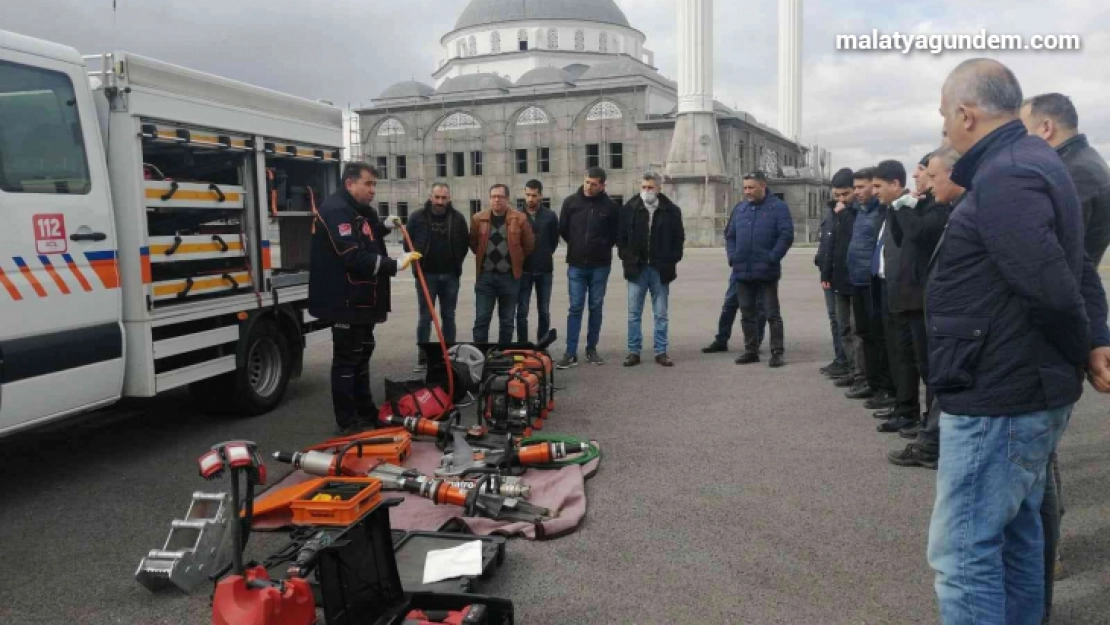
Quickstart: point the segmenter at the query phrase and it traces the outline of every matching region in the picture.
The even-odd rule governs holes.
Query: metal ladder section
[[[185,519],[172,521],[170,532],[162,549],[151,550],[140,563],[135,575],[137,581],[152,592],[158,592],[172,585],[187,593],[191,592],[210,580],[210,576],[222,569],[230,562],[232,505],[228,494],[195,492]]]

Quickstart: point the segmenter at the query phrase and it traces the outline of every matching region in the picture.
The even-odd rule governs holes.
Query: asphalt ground
[[[738,323],[732,353],[704,356],[699,349],[713,337],[728,270],[721,250],[689,250],[670,295],[670,337],[675,369],[662,369],[648,359],[639,369],[625,369],[626,287],[617,267],[610,279],[601,349],[608,362],[601,367],[584,364],[558,378],[566,388],[548,429],[598,439],[604,444],[601,471],[588,483],[589,509],[577,533],[547,542],[510,541],[506,565],[482,590],[514,600],[520,623],[930,623],[938,619],[925,551],[935,472],[894,467],[884,457],[906,441],[874,431],[877,423],[858,401],[848,400],[817,372],[832,357],[827,318],[809,249],[796,249],[786,259],[781,295],[786,331],[786,368],[732,364],[740,343]],[[208,486],[197,477],[196,458],[214,442],[237,438],[255,439],[264,451],[298,449],[331,435],[333,426],[328,389],[329,345],[309,352],[304,375],[290,385],[285,403],[268,416],[238,419],[203,414],[181,392],[125,405],[105,415],[0,442],[3,471],[0,483],[0,624],[208,623],[209,594],[150,593],[132,578],[140,558],[165,540],[170,520],[184,515],[192,492]],[[1110,434],[1109,401],[1087,390],[1061,447],[1066,504],[1063,551],[1069,576],[1057,588],[1057,624],[1105,622],[1110,604]],[[384,374],[407,374],[414,362],[415,288],[409,278],[394,287],[395,313],[380,331],[372,368],[377,393]],[[469,337],[473,316],[472,278],[464,278],[458,318],[460,338]],[[553,305],[555,326],[565,331],[566,273],[559,267]],[[252,540],[248,556],[258,558],[279,544],[272,535]],[[651,346],[651,321],[645,320],[645,345]],[[285,468],[270,465],[271,475],[278,478]]]

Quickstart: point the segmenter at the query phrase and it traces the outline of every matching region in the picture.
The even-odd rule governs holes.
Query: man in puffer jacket
[[[732,271],[731,280],[736,283],[742,316],[742,325],[745,341],[745,350],[736,361],[738,365],[758,362],[757,293],[763,293],[770,330],[771,356],[769,367],[780,367],[784,365],[784,331],[778,296],[778,283],[781,276],[781,262],[793,243],[794,229],[789,207],[781,200],[769,193],[765,175],[758,171],[744,176],[743,189],[745,200],[734,209],[725,237],[727,254]]]

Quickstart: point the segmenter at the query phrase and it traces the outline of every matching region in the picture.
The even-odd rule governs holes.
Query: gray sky
[[[1110,2],[1096,0],[1014,0],[921,0],[911,3],[871,0],[804,0],[803,142],[817,142],[834,152],[833,165],[857,167],[896,157],[910,165],[940,141],[939,93],[945,74],[963,58],[992,54],[956,52],[836,52],[835,35],[879,32],[976,34],[982,28],[997,34],[1077,34],[1083,37],[1082,52],[1018,52],[996,55],[1015,71],[1027,96],[1054,90],[1070,95],[1079,110],[1081,128],[1106,156],[1110,151]],[[86,55],[120,48],[313,99],[330,99],[340,106],[366,104],[391,83],[414,78],[427,82],[441,55],[438,39],[451,29],[468,0],[118,0],[113,14],[113,0],[0,0],[0,28],[72,45]],[[715,10],[716,97],[726,104],[749,112],[765,123],[776,125],[777,3],[752,0],[719,0]],[[675,78],[675,0],[617,0],[634,27],[644,32],[662,74]]]

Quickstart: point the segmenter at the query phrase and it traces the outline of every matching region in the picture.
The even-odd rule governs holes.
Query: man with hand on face
[[[470,246],[475,255],[477,276],[475,285],[476,315],[473,337],[474,343],[488,343],[489,327],[495,305],[499,311],[499,345],[507,345],[513,342],[513,327],[525,259],[534,249],[535,237],[526,217],[519,211],[510,210],[508,202],[509,190],[505,184],[494,184],[490,190],[490,207],[473,216],[470,231]]]
[[[844,168],[835,173],[832,179],[832,198],[828,203],[826,214],[821,226],[821,239],[814,263],[819,268],[821,286],[823,290],[832,333],[835,357],[833,362],[820,371],[833,379],[845,377],[854,377],[858,361],[862,360],[862,346],[855,341],[852,331],[850,299],[852,289],[847,268],[847,253],[855,218],[855,194],[852,183],[852,169]]]
[[[741,365],[759,362],[759,343],[757,319],[757,294],[762,292],[767,310],[771,347],[770,367],[776,368],[784,365],[784,331],[778,295],[778,288],[781,275],[781,262],[792,245],[794,238],[794,228],[788,205],[768,191],[765,173],[758,171],[743,176],[744,201],[734,208],[725,234],[727,255],[732,271],[730,279],[736,283],[746,347],[735,363]]]
[[[674,363],[668,355],[668,308],[669,286],[677,277],[676,265],[683,257],[684,231],[681,211],[669,198],[661,193],[662,180],[659,175],[650,172],[644,174],[641,184],[641,192],[621,209],[618,248],[628,286],[628,353],[623,366],[630,367],[639,365],[643,338],[642,317],[646,297],[650,292],[654,322],[654,343],[655,363],[665,367],[672,367]]]
[[[553,282],[553,255],[559,243],[559,218],[553,211],[543,205],[543,184],[537,180],[531,180],[525,184],[525,209],[523,213],[531,226],[535,240],[534,250],[525,261],[521,282],[516,319],[516,329],[518,342],[525,343],[529,341],[528,320],[532,291],[535,290],[538,315],[537,342],[541,342],[550,330],[550,304]]]
[[[1110,391],[1110,338],[1105,291],[1084,249],[1083,214],[1079,196],[1061,159],[1045,141],[1029,136],[1019,119],[1022,90],[1012,71],[993,59],[970,59],[956,67],[942,86],[940,109],[949,141],[961,155],[950,177],[968,193],[952,213],[932,263],[926,293],[930,383],[943,412],[940,419],[940,457],[928,552],[943,623],[1040,623],[1044,617],[1045,569],[1041,509],[1049,458],[1068,425],[1073,406],[1082,394],[1084,368],[1098,391]]]
[[[466,219],[451,204],[450,188],[446,183],[438,182],[433,184],[430,196],[423,209],[415,211],[408,219],[407,229],[416,251],[424,257],[419,261],[433,306],[438,301],[444,341],[450,344],[456,342],[456,327],[455,316],[464,259],[469,251],[469,237]],[[429,342],[431,331],[431,315],[418,280],[416,284],[419,317],[417,327],[417,343],[421,344]],[[424,371],[426,366],[424,350],[419,350],[416,371]]]
[[[606,171],[599,167],[592,167],[587,170],[583,186],[575,193],[564,200],[559,220],[560,235],[567,244],[569,295],[570,302],[567,322],[566,353],[557,365],[560,370],[578,366],[578,349],[583,311],[588,305],[589,311],[586,352],[586,361],[596,365],[605,364],[597,350],[602,325],[603,307],[612,261],[612,249],[618,240],[620,207],[611,200],[605,191]]]
[[[383,223],[372,206],[378,178],[377,170],[365,163],[355,162],[346,165],[342,174],[342,189],[322,203],[315,217],[316,227],[312,239],[309,287],[309,313],[320,320],[332,323],[333,355],[331,373],[331,387],[335,417],[340,433],[354,433],[376,427],[378,410],[372,399],[368,365],[375,346],[374,326],[385,321],[390,310],[390,278],[422,257],[416,252],[408,252],[395,261],[388,256],[384,241],[387,232],[401,222],[396,216]]]

